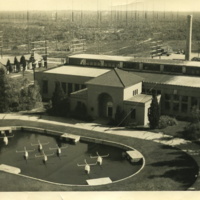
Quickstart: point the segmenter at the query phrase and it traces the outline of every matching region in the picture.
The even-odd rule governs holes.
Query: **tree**
[[[30,110],[37,107],[41,107],[42,101],[42,99],[40,95],[39,88],[38,84],[36,83],[33,85],[32,86],[28,80],[29,79],[24,79],[21,84],[20,97],[20,101],[19,110]]]
[[[24,77],[24,72],[26,68],[26,60],[24,55],[22,55],[20,59],[20,64],[22,65],[23,69],[23,75]]]
[[[8,58],[6,66],[7,70],[8,71],[10,72],[8,73],[12,73],[12,66],[9,59]]]
[[[160,114],[160,110],[157,98],[154,92],[152,95],[152,100],[148,113],[148,117],[150,125],[151,130],[152,129],[156,128],[159,124]]]
[[[8,82],[6,74],[6,70],[2,67],[0,67],[0,113],[2,113],[7,111],[9,106],[8,101],[7,93],[6,92],[8,91],[6,91],[8,87]]]
[[[128,123],[127,117],[125,111],[120,108],[122,107],[118,106],[117,105],[114,121],[114,125],[119,126],[126,126]]]
[[[50,113],[61,116],[67,116],[69,111],[69,102],[61,86],[60,82],[56,82],[55,88],[52,98],[52,108],[50,112]]]
[[[36,82],[33,86],[30,83],[27,79],[17,80],[9,78],[6,74],[6,70],[2,67],[0,69],[0,113],[9,112],[9,111],[14,112],[22,110],[30,110],[37,107],[41,106],[41,97],[39,91],[39,87]]]
[[[18,60],[16,56],[15,56],[14,60],[14,64],[16,68],[16,71],[19,72],[20,70],[20,65]]]

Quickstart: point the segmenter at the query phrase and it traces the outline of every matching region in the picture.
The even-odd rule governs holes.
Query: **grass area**
[[[173,126],[169,126],[165,128],[161,129],[157,129],[154,131],[159,132],[163,132],[165,134],[170,135],[174,137],[183,137],[184,128],[188,126],[190,123],[191,122],[183,121],[178,121],[178,124]]]
[[[19,120],[0,120],[0,126],[8,126],[10,125],[39,127],[46,129],[61,131],[84,136],[88,136],[122,143],[133,147],[140,151],[144,155],[146,164],[143,170],[135,176],[121,182],[99,186],[84,187],[64,186],[59,186],[45,183],[6,173],[0,171],[0,180],[4,182],[0,187],[0,191],[179,191],[187,190],[195,181],[195,176],[198,172],[198,167],[193,158],[179,149],[164,145],[151,141],[143,140],[130,137],[120,136],[116,135],[114,136],[109,134],[98,132],[64,126],[51,124],[51,120],[47,123],[30,122]],[[193,144],[193,149],[199,149],[198,145]],[[188,148],[185,146],[181,146],[181,148]],[[200,184],[196,186],[200,189]],[[143,134],[142,130],[140,134]]]

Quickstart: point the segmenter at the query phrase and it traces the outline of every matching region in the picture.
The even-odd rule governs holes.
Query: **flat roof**
[[[152,95],[143,94],[140,94],[133,96],[130,98],[124,101],[129,102],[144,103],[149,102],[147,101],[151,101],[152,97]]]
[[[91,59],[115,61],[134,62],[144,63],[155,64],[175,65],[182,66],[187,66],[200,67],[200,62],[196,61],[192,61],[178,60],[162,59],[144,58],[137,58],[125,56],[106,55],[93,54],[78,54],[74,55],[68,57],[70,58]]]
[[[111,70],[105,69],[94,68],[88,67],[81,67],[66,65],[64,66],[56,67],[56,68],[45,71],[43,72],[46,74],[56,74],[69,75],[78,76],[93,77],[97,77]]]
[[[77,54],[75,55],[69,56],[69,58],[73,58],[88,59],[94,59],[103,60],[118,61],[128,61],[133,59],[133,57],[123,56],[118,56],[108,55],[92,54]]]
[[[175,75],[161,74],[151,73],[135,72],[131,72],[133,73],[144,78],[144,81],[142,82],[154,83],[170,85],[183,86],[189,87],[200,88],[200,77],[187,76],[179,75],[181,76]]]

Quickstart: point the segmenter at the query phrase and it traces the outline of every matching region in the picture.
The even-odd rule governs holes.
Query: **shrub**
[[[71,118],[72,117],[76,119],[86,121],[88,122],[93,121],[92,115],[91,117],[87,112],[87,108],[85,104],[81,102],[77,102],[77,104],[74,110],[71,114]]]
[[[185,126],[185,131],[183,133],[183,137],[187,139],[195,139],[195,140],[200,138],[200,123],[198,122],[194,123],[192,123],[186,127]]]
[[[158,102],[157,97],[154,92],[152,95],[152,101],[150,107],[148,111],[148,115],[149,123],[151,129],[157,128],[159,126],[160,112],[159,106]]]
[[[177,120],[175,118],[168,116],[161,116],[159,122],[159,128],[161,129],[165,128],[169,126],[173,126],[178,124]]]
[[[121,127],[125,126],[129,124],[129,120],[128,120],[126,112],[123,110],[122,110],[120,106],[117,106],[117,107],[114,119],[111,118],[108,124],[109,125],[113,126],[117,126]]]

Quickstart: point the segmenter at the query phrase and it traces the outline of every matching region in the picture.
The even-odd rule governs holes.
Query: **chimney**
[[[192,15],[188,15],[187,18],[187,36],[186,45],[185,60],[190,61],[191,59],[191,53],[192,37]]]

